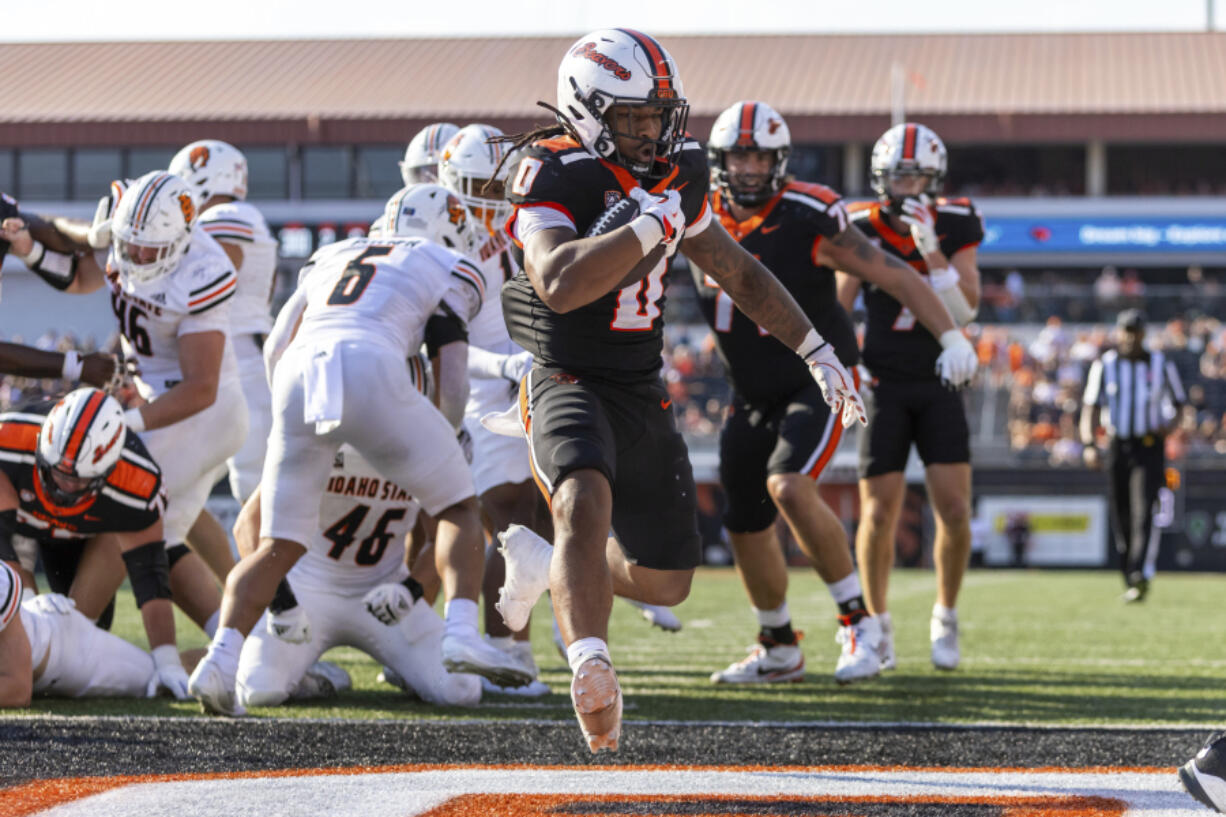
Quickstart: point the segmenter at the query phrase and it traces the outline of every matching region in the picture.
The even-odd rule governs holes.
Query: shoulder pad
[[[221,304],[233,296],[237,286],[237,276],[229,259],[216,241],[199,229],[193,233],[192,247],[183,264],[172,276],[174,280],[174,291],[182,305],[183,310],[191,314],[198,314]]]
[[[866,218],[870,215],[876,202],[870,201],[856,201],[846,203],[846,207],[850,216],[853,220],[857,219]]]
[[[839,193],[830,188],[820,184],[794,181],[785,186],[784,193],[797,193],[815,200],[823,205],[830,205],[842,198]]]

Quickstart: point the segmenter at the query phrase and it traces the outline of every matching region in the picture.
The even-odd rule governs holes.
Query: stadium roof
[[[402,141],[409,130],[436,119],[483,120],[512,129],[548,119],[535,100],[553,101],[556,64],[571,38],[531,38],[15,44],[0,46],[0,75],[17,79],[15,92],[0,93],[0,144],[158,143],[183,141],[206,124],[219,136],[242,142]],[[872,140],[889,120],[891,67],[897,60],[905,72],[908,115],[934,124],[951,141],[1156,141],[1219,140],[1226,131],[1226,33],[1088,33],[1084,34],[964,34],[863,36],[674,36],[660,39],[677,59],[692,107],[692,129],[700,133],[724,107],[742,98],[765,99],[787,116],[798,141]],[[97,123],[117,126],[100,138]]]

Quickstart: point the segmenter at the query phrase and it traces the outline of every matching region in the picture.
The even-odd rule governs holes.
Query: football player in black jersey
[[[820,496],[816,482],[840,442],[843,430],[796,355],[738,310],[713,278],[691,265],[704,317],[711,326],[735,394],[720,439],[720,476],[728,500],[724,517],[740,573],[760,623],[759,643],[746,658],[711,676],[715,683],[759,683],[801,680],[805,663],[786,607],[787,570],[773,527],[778,509],[831,593],[839,610],[841,652],[834,672],[836,681],[846,684],[879,674],[879,622],[867,613],[843,524]],[[976,367],[975,354],[934,292],[909,266],[871,245],[849,222],[840,195],[825,186],[795,182],[785,172],[791,138],[785,119],[764,102],[741,101],[722,112],[714,124],[707,150],[715,185],[710,205],[728,232],[774,273],[849,370],[859,361],[852,323],[837,299],[834,270],[840,268],[889,291],[911,306],[936,336],[949,331],[952,348],[941,365],[959,364],[953,379],[970,379]]]
[[[928,329],[918,325],[912,311],[872,284],[863,286],[867,320],[863,351],[864,362],[873,377],[868,427],[860,440],[861,523],[855,540],[870,612],[882,619],[881,658],[885,669],[894,667],[893,630],[886,602],[889,574],[894,558],[894,535],[905,491],[904,468],[913,441],[924,464],[929,495],[937,520],[934,550],[938,588],[930,626],[933,665],[951,671],[960,661],[955,603],[970,555],[970,479],[969,433],[962,397],[934,365],[941,345]],[[984,235],[982,221],[970,199],[933,198],[941,192],[947,161],[946,149],[937,135],[924,125],[905,123],[891,128],[876,142],[871,159],[872,184],[880,200],[850,208],[853,223],[884,250],[908,262],[925,276],[961,327],[973,320],[981,291],[976,249]],[[841,277],[840,298],[849,311],[862,282]]]
[[[710,178],[704,149],[685,132],[688,108],[674,61],[653,38],[627,29],[605,29],[583,37],[567,50],[558,71],[558,127],[535,131],[516,141],[522,157],[510,172],[509,199],[516,207],[506,227],[523,256],[523,271],[502,287],[504,314],[512,339],[534,355],[534,366],[521,385],[521,422],[529,440],[534,476],[551,502],[556,548],[508,549],[502,608],[531,606],[547,583],[574,674],[571,692],[579,722],[592,751],[617,748],[621,725],[622,696],[606,642],[613,592],[650,603],[672,605],[684,600],[700,556],[694,481],[687,453],[661,379],[663,279],[669,257],[679,249],[712,276],[740,308],[804,359],[827,400],[848,424],[858,419],[861,405],[850,374],[784,288],[712,218],[706,195]],[[634,199],[641,213],[623,226],[589,237],[588,231],[602,213],[626,196]],[[610,527],[621,544],[605,550]]]
[[[177,651],[165,543],[162,537],[162,520],[165,504],[161,473],[136,434],[129,433],[118,401],[95,388],[80,388],[54,403],[35,404],[22,410],[0,414],[0,559],[19,569],[11,538],[16,533],[41,539],[75,540],[113,533],[117,538],[147,633],[157,669],[157,682],[181,700],[187,698],[187,677]]]

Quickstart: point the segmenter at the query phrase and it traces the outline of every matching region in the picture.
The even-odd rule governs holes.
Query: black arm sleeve
[[[428,356],[433,359],[441,347],[453,342],[460,341],[467,342],[467,331],[463,321],[442,303],[440,307],[448,314],[435,314],[428,319],[424,331],[424,335]]]
[[[19,562],[18,557],[12,542],[12,538],[16,528],[16,510],[0,512],[0,561]]]

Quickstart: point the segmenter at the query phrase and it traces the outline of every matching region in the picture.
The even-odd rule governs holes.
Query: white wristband
[[[152,648],[151,653],[157,668],[161,668],[169,666],[182,666],[181,659],[177,647],[174,643],[169,643],[156,646]]]
[[[135,407],[125,411],[124,416],[125,422],[128,428],[135,432],[140,432],[145,430],[145,424],[143,416],[139,407]]]
[[[646,256],[660,244],[664,237],[664,229],[657,219],[648,215],[641,215],[630,221],[628,225],[639,240],[642,247],[643,255]]]
[[[960,279],[958,272],[950,267],[929,270],[929,281],[934,291],[941,292],[945,290],[959,285]]]
[[[31,250],[28,254],[22,256],[20,260],[29,267],[35,267],[42,259],[46,250],[45,246],[39,240],[34,240]]]
[[[810,329],[795,350],[799,356],[807,361],[810,356],[826,344],[825,340],[815,329],[811,328]]]
[[[970,346],[969,342],[959,329],[951,329],[943,332],[939,339],[939,343],[943,349],[948,349],[954,346],[961,345]]]
[[[64,359],[61,372],[61,377],[67,380],[74,381],[79,380],[83,369],[83,362],[80,353],[74,350],[70,350],[64,353]]]

